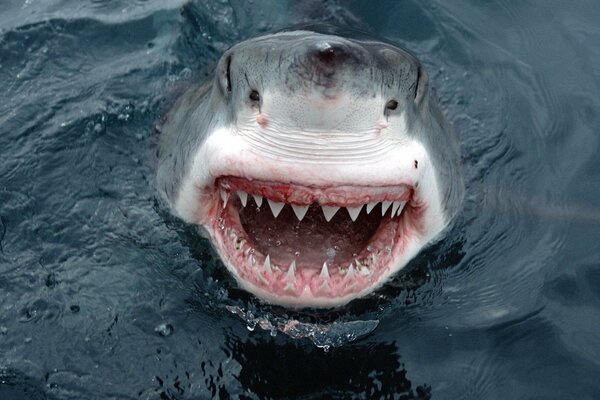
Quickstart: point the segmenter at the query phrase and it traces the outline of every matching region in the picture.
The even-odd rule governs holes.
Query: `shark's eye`
[[[386,104],[386,110],[393,110],[397,109],[398,105],[398,102],[395,100],[389,100]]]
[[[257,90],[252,90],[249,95],[250,100],[254,101],[258,101],[260,100],[260,96]]]

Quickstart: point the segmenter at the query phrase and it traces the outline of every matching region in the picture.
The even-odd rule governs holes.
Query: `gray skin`
[[[358,98],[368,99],[378,95],[397,100],[400,108],[406,110],[409,135],[418,135],[429,151],[437,174],[446,218],[451,219],[460,207],[463,193],[458,141],[452,129],[443,116],[437,101],[433,98],[427,74],[417,59],[406,51],[390,44],[368,39],[350,39],[327,35],[326,40],[332,48],[322,49],[318,46],[324,41],[324,36],[318,33],[306,32],[300,35],[285,32],[242,42],[225,52],[219,62],[213,78],[187,91],[172,107],[162,127],[158,151],[157,187],[169,204],[175,204],[182,180],[190,168],[191,159],[206,138],[216,127],[236,123],[237,110],[251,103],[247,93],[256,88],[260,93],[267,87],[274,87],[290,98],[296,98],[311,90],[318,90],[324,98],[338,92],[347,92]],[[418,123],[421,129],[411,129]]]

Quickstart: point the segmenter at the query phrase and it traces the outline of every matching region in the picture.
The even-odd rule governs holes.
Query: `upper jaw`
[[[409,184],[401,184],[390,186],[368,186],[352,185],[324,186],[306,185],[290,182],[265,181],[231,176],[224,176],[217,179],[216,184],[222,191],[248,193],[252,195],[264,197],[272,201],[298,205],[310,205],[314,203],[324,205],[343,207],[353,207],[386,201],[391,202],[397,201],[406,203],[411,198],[413,189]]]

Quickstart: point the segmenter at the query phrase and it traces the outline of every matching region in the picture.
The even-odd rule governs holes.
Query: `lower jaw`
[[[235,277],[241,287],[266,302],[293,308],[303,308],[307,307],[328,308],[344,305],[354,299],[366,295],[381,286],[393,272],[401,267],[400,262],[410,242],[412,232],[402,215],[383,221],[368,246],[359,253],[347,266],[337,265],[303,267],[295,264],[279,265],[257,250],[242,227],[237,210],[231,206],[219,210],[212,233],[217,249],[229,270]]]

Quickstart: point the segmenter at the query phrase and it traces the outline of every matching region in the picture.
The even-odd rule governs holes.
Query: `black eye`
[[[249,98],[253,101],[258,101],[260,100],[260,96],[257,90],[252,90],[249,95]]]
[[[395,100],[389,100],[386,104],[386,109],[389,110],[393,110],[397,109],[398,105],[398,102]]]

